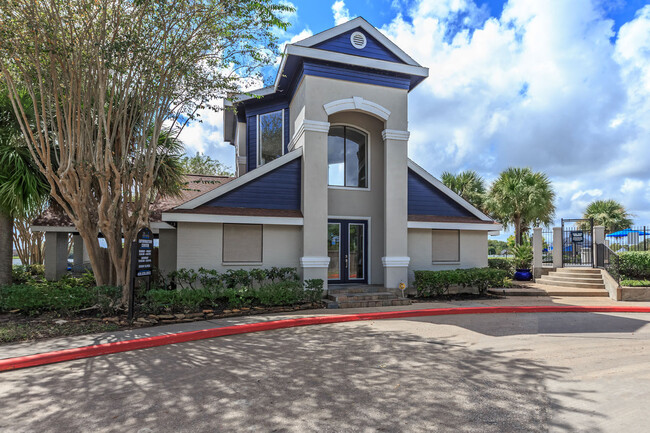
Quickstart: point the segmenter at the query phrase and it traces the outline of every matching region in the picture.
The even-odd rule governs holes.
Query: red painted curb
[[[466,307],[414,310],[380,312],[287,319],[183,332],[82,347],[13,358],[0,359],[0,371],[6,371],[116,353],[211,338],[294,327],[368,320],[375,320],[444,315],[477,314],[524,313],[583,312],[650,313],[650,307],[600,306],[503,306],[501,307]]]

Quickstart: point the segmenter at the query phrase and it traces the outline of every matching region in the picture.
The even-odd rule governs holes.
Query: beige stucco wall
[[[177,231],[174,229],[159,229],[159,243],[158,266],[161,273],[166,274],[176,270],[177,256]]]
[[[408,92],[404,89],[400,89],[334,79],[312,76],[304,76],[302,86],[295,95],[294,100],[298,97],[302,99],[295,100],[297,109],[308,102],[305,106],[305,118],[311,120],[328,121],[323,105],[331,102],[356,96],[377,103],[391,112],[385,128],[399,130],[408,130],[407,125]],[[302,90],[305,96],[299,95]]]
[[[223,225],[219,223],[187,223],[179,222],[177,228],[178,235],[177,242],[177,268],[198,269],[202,267],[222,272],[228,269],[235,269],[259,267],[267,268],[275,266],[282,267],[298,267],[300,258],[302,254],[302,226],[263,225],[263,260],[262,265],[256,264],[222,264],[222,255]]]
[[[408,249],[410,258],[409,275],[409,281],[413,281],[415,270],[444,270],[464,268],[487,267],[487,242],[488,236],[487,231],[460,231],[460,261],[457,263],[432,263],[432,231],[429,229],[408,229]]]
[[[330,124],[342,124],[359,128],[369,134],[369,171],[370,189],[348,189],[328,188],[328,209],[329,217],[370,217],[370,249],[369,253],[370,269],[370,284],[382,284],[384,279],[381,259],[384,249],[384,146],[381,134],[383,127],[383,122],[367,114],[356,112],[339,112],[329,117]]]

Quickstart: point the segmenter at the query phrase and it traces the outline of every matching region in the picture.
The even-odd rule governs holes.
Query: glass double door
[[[367,255],[368,238],[367,234],[368,228],[368,222],[364,220],[328,220],[328,255],[330,259],[328,271],[328,283],[347,283],[352,282],[363,283],[367,283],[367,266],[368,262]]]

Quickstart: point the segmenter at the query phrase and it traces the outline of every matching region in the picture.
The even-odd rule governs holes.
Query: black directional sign
[[[154,236],[150,229],[144,228],[138,232],[136,240],[136,255],[131,259],[135,260],[135,277],[152,276],[152,264],[153,242]]]
[[[574,243],[582,243],[584,240],[584,236],[583,231],[572,231],[571,234],[571,241]]]

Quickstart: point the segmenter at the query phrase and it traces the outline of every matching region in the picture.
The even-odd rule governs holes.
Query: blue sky
[[[365,18],[430,71],[430,77],[409,95],[409,156],[437,177],[444,171],[476,170],[489,182],[508,166],[527,166],[547,173],[553,182],[557,197],[557,218],[578,218],[590,200],[611,198],[621,201],[634,214],[636,223],[650,225],[650,5],[644,0],[493,0],[485,2],[466,0],[334,0],[326,1],[294,0],[295,13],[287,17],[292,24],[289,30],[280,34],[281,42],[294,42],[357,16]],[[190,126],[181,137],[189,153],[203,151],[232,167],[235,156],[232,147],[222,142],[221,114],[205,113],[203,123]]]

